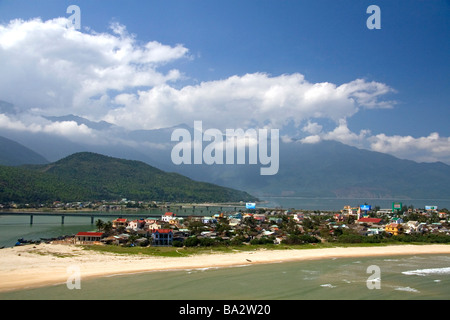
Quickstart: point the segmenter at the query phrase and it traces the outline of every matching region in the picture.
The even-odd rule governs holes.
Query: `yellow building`
[[[395,236],[399,235],[399,234],[403,233],[403,228],[401,224],[393,223],[392,223],[385,226],[385,230],[386,232],[391,234]]]

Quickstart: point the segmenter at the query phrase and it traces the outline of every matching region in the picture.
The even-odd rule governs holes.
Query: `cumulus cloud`
[[[400,158],[409,159],[414,159],[417,161],[429,162],[442,161],[450,164],[450,137],[442,137],[437,133],[435,132],[426,137],[415,138],[411,136],[388,136],[384,134],[380,134],[373,136],[367,140],[371,143],[370,148],[375,151],[392,154]]]
[[[6,25],[0,25],[0,98],[23,108],[32,108],[43,113],[54,114],[58,113],[62,114],[73,113],[101,116],[105,114],[111,99],[111,92],[118,92],[137,87],[151,87],[179,79],[182,74],[177,70],[172,70],[165,73],[159,72],[157,68],[162,65],[187,56],[188,50],[183,45],[169,46],[154,41],[142,44],[132,35],[128,34],[125,27],[118,24],[111,25],[111,33],[84,33],[72,28],[66,28],[67,18],[58,18],[43,22],[39,18],[27,21],[15,20]]]
[[[94,143],[98,136],[95,130],[92,129],[83,124],[79,124],[74,121],[57,121],[53,122],[39,117],[31,117],[27,114],[22,118],[9,116],[4,114],[0,114],[0,128],[8,130],[19,131],[26,131],[32,133],[41,133],[54,134],[60,136],[62,136],[74,141],[80,140],[85,140]]]
[[[392,92],[387,85],[359,80],[339,86],[331,83],[310,83],[299,73],[271,76],[264,73],[254,73],[241,76],[233,76],[226,79],[206,82],[193,86],[188,86],[178,89],[165,84],[135,93],[116,96],[115,102],[118,106],[107,114],[103,120],[130,127],[150,128],[171,126],[182,122],[191,123],[196,120],[201,120],[213,127],[222,129],[230,123],[237,127],[266,126],[280,128],[293,121],[297,126],[309,119],[316,118],[327,118],[338,123],[340,119],[344,119],[353,115],[361,108],[369,107],[373,108],[379,103],[382,108],[387,106],[386,101],[377,101],[381,91],[385,93]]]
[[[322,139],[329,140],[334,140],[350,145],[360,147],[364,147],[365,142],[367,138],[370,134],[370,130],[361,130],[359,134],[354,133],[348,128],[346,120],[341,119],[338,126],[333,130],[324,134]]]
[[[72,121],[49,121],[40,116],[75,114],[95,121],[104,120],[130,130],[163,128],[185,123],[191,125],[196,121],[203,121],[205,128],[217,128],[222,131],[228,128],[270,128],[281,129],[293,125],[298,132],[302,133],[300,143],[317,143],[323,140],[335,140],[355,146],[393,154],[400,157],[425,161],[439,160],[450,163],[450,139],[434,133],[426,137],[374,135],[368,130],[363,130],[358,133],[352,132],[347,125],[347,120],[364,109],[375,109],[392,108],[396,102],[384,98],[395,90],[386,84],[364,79],[356,79],[347,83],[337,84],[328,82],[312,83],[299,73],[286,74],[273,76],[263,72],[231,76],[227,78],[192,85],[180,86],[179,81],[186,78],[180,70],[170,68],[170,63],[189,58],[189,49],[182,45],[168,45],[153,41],[146,42],[138,41],[135,35],[129,34],[125,26],[115,23],[110,26],[110,32],[100,33],[90,30],[82,32],[73,28],[67,28],[67,18],[59,18],[46,21],[40,19],[16,20],[0,26],[0,99],[14,104],[20,115],[0,114],[0,128],[33,132],[44,132],[95,143],[117,143],[120,139]],[[282,133],[282,141],[294,141],[292,135]],[[334,124],[333,128],[325,128],[320,120]],[[134,144],[125,140],[121,143]]]
[[[450,137],[442,137],[436,132],[432,133],[428,136],[415,138],[411,136],[402,136],[398,135],[390,136],[383,134],[372,135],[370,130],[362,130],[358,133],[353,132],[349,129],[345,120],[341,120],[336,128],[330,131],[322,131],[321,126],[315,123],[308,123],[303,130],[311,134],[299,140],[300,143],[312,144],[317,143],[323,140],[332,140],[341,142],[345,144],[373,151],[390,154],[402,159],[408,159],[420,162],[435,162],[440,161],[446,163],[450,163]],[[285,138],[283,142],[292,142],[292,140]]]
[[[128,33],[125,26],[115,23],[110,26],[110,33],[81,32],[73,28],[67,28],[67,18],[59,18],[46,21],[34,19],[28,21],[14,20],[6,25],[0,25],[0,97],[34,113],[60,115],[71,113],[97,120],[101,119],[129,128],[151,129],[199,120],[221,129],[225,123],[232,122],[239,127],[266,126],[281,128],[292,120],[297,126],[310,118],[326,118],[336,122],[353,115],[361,108],[389,107],[393,103],[380,99],[384,94],[394,91],[385,84],[359,79],[340,85],[327,82],[319,83],[308,82],[303,75],[298,73],[273,76],[263,73],[237,75],[224,79],[176,88],[170,84],[182,78],[182,73],[175,69],[162,73],[159,68],[165,64],[188,57],[189,50],[182,45],[170,46],[153,41],[142,43]]]

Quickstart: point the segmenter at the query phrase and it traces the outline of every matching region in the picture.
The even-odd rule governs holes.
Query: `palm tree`
[[[105,226],[105,222],[104,224],[103,220],[100,219],[96,221],[96,226],[98,231],[100,231],[104,230]]]

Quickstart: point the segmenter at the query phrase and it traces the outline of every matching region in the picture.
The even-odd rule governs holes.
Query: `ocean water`
[[[450,255],[417,255],[411,256],[331,259],[296,262],[290,262],[222,268],[193,269],[177,271],[164,271],[112,276],[86,280],[81,279],[81,288],[70,290],[65,283],[53,286],[5,293],[0,293],[0,299],[5,300],[11,299],[30,300],[49,299],[72,300],[109,300],[113,299],[126,300],[223,300],[232,301],[242,300],[265,301],[288,300],[450,300]],[[374,265],[379,274],[373,273]]]

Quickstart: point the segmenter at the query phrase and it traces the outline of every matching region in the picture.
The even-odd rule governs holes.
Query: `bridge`
[[[227,211],[232,210],[236,211],[239,208],[245,208],[245,206],[215,206],[194,205],[190,206],[173,206],[165,208],[152,209],[145,211],[99,211],[85,212],[81,211],[63,212],[20,212],[0,211],[0,216],[30,216],[30,225],[32,225],[34,221],[34,217],[42,216],[51,217],[61,217],[61,224],[64,225],[65,219],[67,217],[83,217],[90,218],[91,224],[94,224],[95,218],[145,218],[152,217],[156,219],[168,211],[173,212],[182,218],[182,216],[197,215],[212,214],[225,210]]]
[[[47,212],[0,212],[0,216],[30,216],[30,225],[32,225],[34,220],[35,215],[36,216],[59,217],[61,217],[61,224],[64,224],[66,217],[86,217],[91,219],[91,224],[94,224],[95,217],[99,218],[103,217],[104,218],[120,218],[128,216],[133,217],[137,215],[125,214],[120,212],[116,212],[115,214],[110,213],[94,212],[74,212],[69,213],[53,212],[55,213]]]

